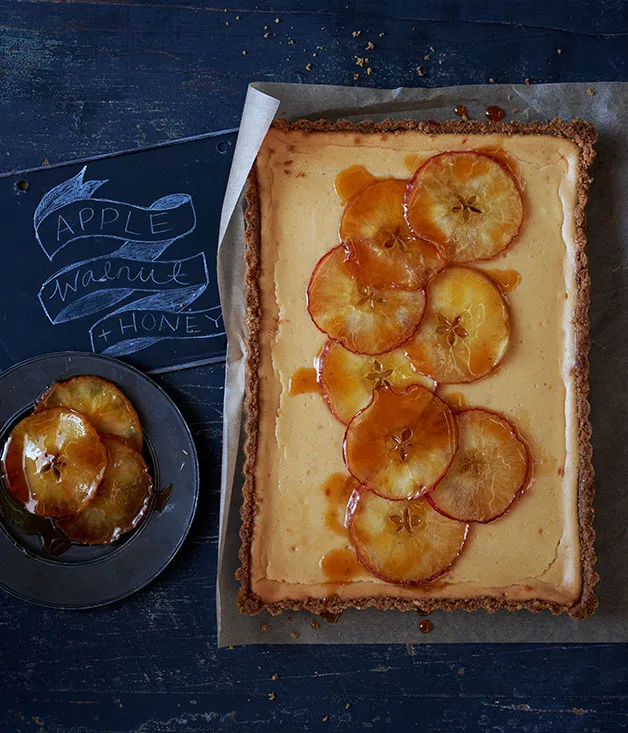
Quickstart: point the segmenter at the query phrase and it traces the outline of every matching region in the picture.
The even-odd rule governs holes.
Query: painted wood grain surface
[[[219,365],[164,376],[159,379],[183,411],[197,440],[202,470],[201,502],[191,535],[172,565],[149,588],[125,602],[101,610],[73,613],[36,608],[5,595],[0,596],[0,731],[63,733],[122,732],[409,730],[434,731],[619,731],[628,729],[628,649],[621,645],[557,646],[523,645],[311,647],[294,645],[217,650],[214,605],[223,368]],[[400,85],[435,86],[466,83],[628,80],[628,7],[624,1],[494,2],[490,0],[399,2],[279,2],[213,7],[203,0],[126,0],[66,2],[4,0],[0,5],[0,168],[10,170],[148,144],[237,125],[248,81],[255,79],[391,87]]]

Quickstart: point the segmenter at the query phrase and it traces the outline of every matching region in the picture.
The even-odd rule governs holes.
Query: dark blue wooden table
[[[389,730],[456,731],[618,731],[628,729],[628,649],[622,645],[567,646],[519,645],[313,647],[292,646],[216,649],[215,594],[223,368],[219,365],[162,376],[160,381],[182,409],[193,430],[201,458],[202,496],[191,536],[169,569],[151,586],[125,602],[104,609],[74,613],[35,608],[4,594],[0,595],[0,732],[38,731],[51,733],[205,731]],[[265,80],[393,87],[398,85],[435,86],[469,83],[628,80],[628,6],[621,0],[502,1],[475,0],[324,3],[318,0],[253,4],[245,0],[227,8],[208,7],[204,0],[88,0],[81,2],[41,0],[0,2],[0,170],[16,169],[145,145],[237,125],[248,80]]]

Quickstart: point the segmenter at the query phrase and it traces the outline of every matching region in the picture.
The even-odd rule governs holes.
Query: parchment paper
[[[625,129],[628,112],[628,83],[469,86],[429,89],[380,90],[327,86],[256,83],[249,88],[223,209],[218,257],[218,273],[225,324],[229,341],[225,394],[223,464],[217,604],[219,645],[281,643],[598,642],[628,642],[628,452],[626,448],[628,408],[627,374],[628,334],[628,139]],[[435,612],[430,615],[434,626],[430,635],[419,632],[417,614],[371,610],[345,612],[335,625],[322,621],[319,631],[312,628],[313,615],[306,612],[246,617],[236,609],[237,584],[233,576],[238,566],[241,489],[241,415],[244,379],[244,256],[242,192],[246,176],[275,113],[289,118],[408,119],[450,119],[456,104],[465,104],[471,119],[483,119],[488,104],[497,104],[507,111],[505,121],[580,117],[597,125],[599,137],[588,210],[588,251],[592,285],[591,325],[592,331],[591,371],[590,375],[596,493],[597,569],[602,579],[596,588],[601,605],[591,620],[576,622],[566,616],[554,617],[550,612],[534,613]]]

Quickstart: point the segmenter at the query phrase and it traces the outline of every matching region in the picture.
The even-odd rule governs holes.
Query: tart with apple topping
[[[354,417],[347,428],[344,441],[344,455],[347,466],[353,476],[372,491],[388,499],[394,500],[418,498],[431,490],[445,474],[452,461],[457,448],[457,430],[450,407],[425,387],[413,385],[400,394],[385,386],[375,389],[371,403]]]
[[[401,392],[411,385],[418,384],[434,391],[436,385],[434,381],[418,372],[401,348],[383,354],[372,356],[350,352],[338,343],[328,340],[318,360],[318,378],[322,395],[331,411],[341,422],[348,424],[354,416],[371,401],[374,390],[379,387],[389,387]]]
[[[441,383],[463,383],[475,381],[490,374],[498,367],[506,354],[510,337],[510,319],[508,305],[497,285],[479,270],[466,267],[447,267],[428,284],[426,311],[422,322],[414,337],[403,348],[417,370]]]
[[[471,152],[446,152],[431,158],[417,170],[405,193],[405,206],[407,223],[416,236],[433,243],[443,258],[452,262],[462,263],[493,258],[508,247],[519,232],[523,223],[523,201],[515,178],[509,168],[488,154]]]
[[[349,201],[344,209],[340,226],[340,238],[348,252],[347,262],[352,273],[363,282],[376,288],[396,287],[410,290],[424,287],[432,276],[445,266],[434,245],[416,236],[409,227],[404,216],[404,199],[407,181],[392,179],[384,179],[367,186]]]
[[[455,417],[458,426],[459,448],[446,475],[429,497],[434,508],[449,517],[467,522],[487,523],[503,515],[524,490],[530,476],[530,462],[529,451],[511,424],[501,416],[483,409],[474,408],[458,412]]]
[[[351,496],[348,507],[348,527],[360,562],[372,575],[395,584],[423,584],[434,580],[449,570],[462,551],[468,534],[469,524],[449,519],[435,511],[426,498],[398,501],[391,501],[360,487]]]
[[[312,274],[307,291],[307,303],[310,316],[318,328],[351,352],[367,354],[379,354],[393,350],[409,339],[416,330],[422,318],[425,304],[425,293],[421,290],[407,291],[390,287],[380,288],[367,284],[356,277],[349,266],[345,249],[341,246],[333,249],[321,258]]]

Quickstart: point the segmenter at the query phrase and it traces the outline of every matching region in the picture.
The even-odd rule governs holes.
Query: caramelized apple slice
[[[407,188],[405,197],[406,219],[415,236],[431,241],[446,260],[457,262],[467,262],[492,258],[505,249],[519,232],[523,222],[523,200],[515,179],[510,169],[491,156],[475,152],[448,152],[432,157],[418,169]]]
[[[352,275],[345,260],[346,252],[340,245],[324,255],[316,266],[309,283],[307,295],[309,312],[316,326],[334,340],[339,342],[349,350],[357,353],[380,354],[398,347],[410,338],[415,331],[422,317],[425,303],[425,296],[422,290],[379,289],[364,284]]]
[[[377,288],[399,287],[405,289],[421,288],[445,265],[433,245],[416,237],[405,222],[403,204],[406,185],[405,180],[385,179],[376,182],[359,192],[345,207],[340,226],[340,237],[349,254],[348,263],[353,274],[364,283]]]
[[[457,447],[457,432],[453,416],[449,407],[425,387],[413,385],[400,394],[387,387],[379,387],[374,391],[371,403],[354,417],[347,429],[344,441],[345,462],[356,479],[376,493],[391,500],[410,499],[419,497],[431,490],[443,476],[451,463]]]
[[[418,372],[407,357],[401,348],[381,355],[369,356],[350,352],[336,342],[328,341],[320,356],[318,366],[318,380],[321,386],[321,392],[330,410],[341,422],[348,424],[355,414],[369,403],[376,388],[383,386],[392,387],[402,391],[412,384],[419,384],[433,391],[435,387],[434,381]]]
[[[527,449],[510,423],[498,414],[481,409],[470,409],[457,413],[456,418],[459,430],[459,447],[453,462],[446,475],[429,497],[430,501],[437,510],[452,518],[467,522],[490,522],[503,514],[525,488],[529,475],[530,457]]]
[[[361,487],[354,492],[349,503],[349,531],[360,561],[370,573],[388,582],[400,584],[420,584],[432,581],[449,570],[463,549],[468,533],[468,525],[445,517],[434,510],[425,497],[408,501],[389,501]]]
[[[62,517],[78,514],[93,500],[108,464],[107,451],[97,432],[84,417],[71,410],[55,407],[38,412],[23,419],[12,431],[5,445],[2,458],[3,473],[6,486],[13,497],[24,505],[28,511],[39,516],[52,517]]]
[[[449,267],[438,274],[428,285],[426,313],[420,327],[414,337],[403,348],[418,370],[439,382],[448,383],[464,383],[474,381],[491,373],[503,359],[509,343],[510,327],[508,306],[496,284],[480,271],[464,267]]]
[[[141,454],[128,445],[125,441],[113,436],[103,436],[109,458],[109,465],[92,503],[77,516],[57,520],[55,525],[70,539],[87,545],[108,544],[114,542],[122,535],[136,527],[148,511],[153,494],[151,477]]]
[[[96,376],[79,376],[63,382],[56,382],[38,399],[37,410],[55,406],[63,406],[79,412],[89,420],[99,433],[115,435],[125,440],[136,450],[142,450],[142,428],[136,411],[126,396],[111,382]]]

